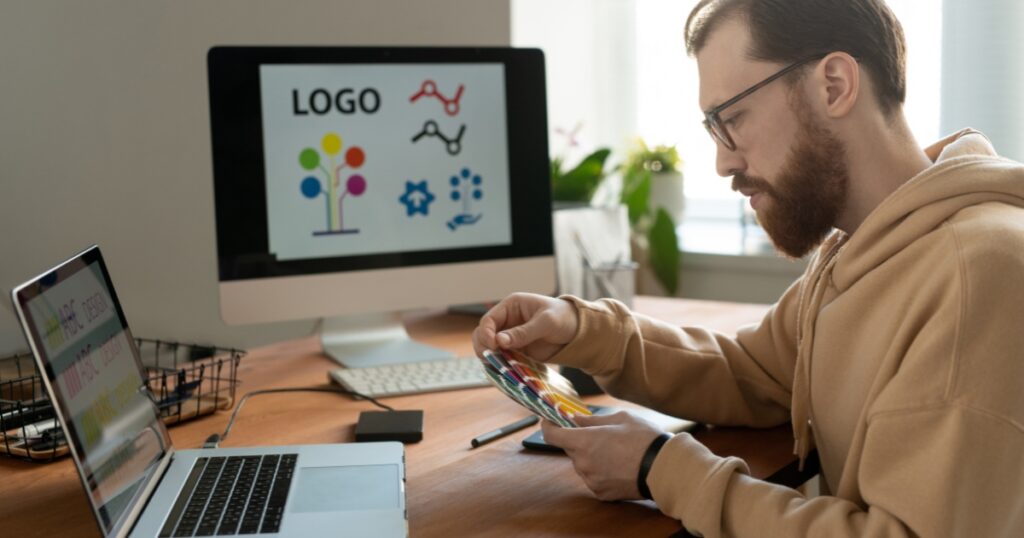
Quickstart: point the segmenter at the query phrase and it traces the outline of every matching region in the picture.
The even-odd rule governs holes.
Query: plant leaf
[[[623,179],[623,188],[621,200],[627,207],[629,219],[631,226],[636,226],[641,217],[648,213],[649,207],[649,201],[651,186],[651,175],[650,171],[639,169],[627,169],[624,174]]]
[[[649,256],[650,263],[656,277],[670,295],[675,296],[678,287],[679,265],[680,256],[675,225],[670,215],[662,208],[658,208],[653,224],[648,234]]]
[[[589,201],[605,175],[604,168],[605,162],[610,154],[610,149],[602,148],[585,157],[577,166],[561,175],[552,174],[552,195],[554,201]]]
[[[551,170],[551,179],[552,183],[556,182],[564,175],[562,169],[563,161],[561,157],[555,157],[550,160]]]

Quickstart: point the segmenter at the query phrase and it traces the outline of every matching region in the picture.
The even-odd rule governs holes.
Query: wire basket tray
[[[237,377],[239,363],[245,352],[241,350],[145,339],[136,339],[147,376],[147,385],[160,411],[160,415],[164,422],[169,425],[232,407],[238,382]]]
[[[49,461],[66,454],[68,450],[62,430],[56,417],[41,378],[38,374],[33,357],[27,352],[0,359],[0,453],[33,461]]]
[[[140,338],[135,338],[146,376],[146,386],[163,422],[170,425],[232,407],[238,383],[238,366],[246,351],[235,349]],[[67,443],[31,354],[21,353],[0,359],[0,454],[32,461],[51,461],[68,453]]]

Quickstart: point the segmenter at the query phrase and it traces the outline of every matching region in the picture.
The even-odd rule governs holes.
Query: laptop
[[[409,535],[405,506],[404,447],[396,442],[184,450],[175,450],[145,382],[143,365],[99,248],[94,246],[11,291],[14,305],[36,360],[103,536],[218,536],[248,534],[287,536],[334,535],[388,537]]]

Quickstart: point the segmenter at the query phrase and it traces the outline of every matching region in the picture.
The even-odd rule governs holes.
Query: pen
[[[471,440],[471,447],[475,448],[499,438],[537,423],[539,419],[536,415],[530,415],[520,420],[476,437]]]

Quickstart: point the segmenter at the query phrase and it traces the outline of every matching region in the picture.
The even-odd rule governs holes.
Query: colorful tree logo
[[[345,229],[343,219],[343,200],[349,195],[359,198],[365,191],[368,183],[361,174],[352,174],[346,179],[343,190],[339,196],[338,190],[341,185],[341,171],[346,168],[356,169],[362,166],[365,161],[365,154],[360,147],[354,146],[345,151],[343,162],[336,165],[336,156],[341,152],[343,145],[341,137],[335,133],[331,132],[324,135],[321,141],[321,148],[328,157],[329,168],[326,168],[319,152],[311,147],[304,148],[299,155],[299,165],[307,171],[319,170],[324,176],[323,181],[314,175],[307,176],[301,181],[300,188],[302,194],[310,200],[324,194],[326,205],[326,228],[322,231],[314,231],[312,235],[349,234],[358,233],[359,229]]]

